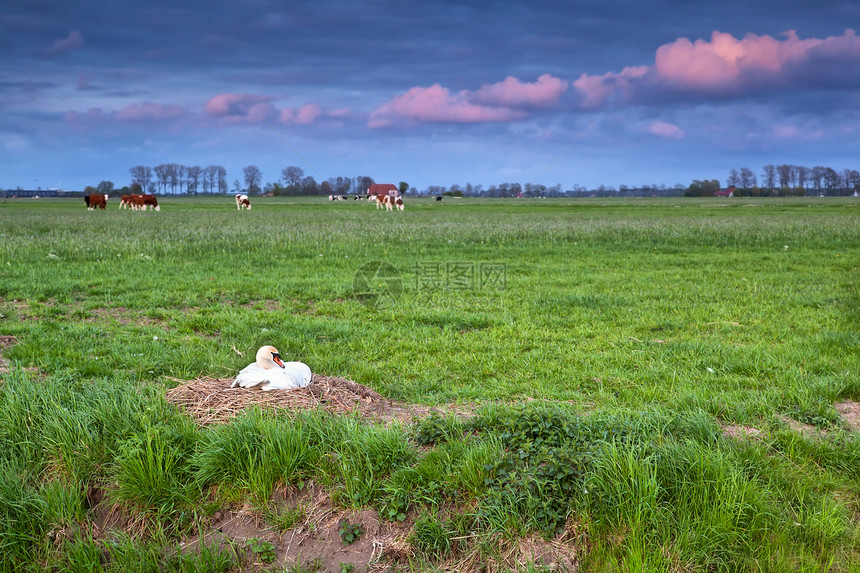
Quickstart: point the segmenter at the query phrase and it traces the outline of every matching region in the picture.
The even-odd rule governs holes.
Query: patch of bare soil
[[[17,343],[16,337],[11,335],[0,335],[0,374],[10,372],[10,368],[8,364],[1,355],[3,351]],[[38,369],[34,367],[25,367],[22,369],[31,372],[38,372]]]
[[[860,402],[850,400],[847,400],[834,404],[834,407],[840,414],[852,431],[860,431]]]
[[[728,424],[723,426],[723,434],[728,437],[736,439],[755,439],[760,437],[762,433],[762,430],[757,428],[739,425]]]
[[[13,336],[9,335],[0,335],[0,352],[13,345],[17,343],[17,339]],[[9,372],[8,365],[0,354],[0,373],[5,372]]]
[[[779,420],[788,426],[789,429],[802,435],[818,437],[822,435],[822,431],[815,427],[807,424],[805,424],[787,416],[778,416]]]
[[[344,378],[314,374],[310,385],[300,389],[266,391],[256,388],[230,388],[233,379],[201,378],[193,381],[171,380],[182,383],[166,393],[167,400],[181,408],[199,425],[227,422],[251,407],[257,407],[264,410],[280,410],[293,412],[323,408],[335,414],[356,414],[365,419],[378,422],[405,421],[426,417],[433,413],[442,413],[438,408],[400,403],[389,400],[368,387]],[[465,416],[472,414],[469,407],[446,407],[445,411]]]

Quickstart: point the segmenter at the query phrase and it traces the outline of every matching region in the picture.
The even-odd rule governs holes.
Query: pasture
[[[82,200],[11,200],[0,204],[0,331],[17,342],[0,353],[11,368],[0,375],[0,558],[6,570],[147,570],[311,570],[289,559],[288,532],[315,517],[304,505],[272,498],[277,490],[312,491],[329,496],[332,512],[370,510],[403,528],[401,538],[373,568],[539,569],[546,567],[662,571],[857,571],[860,566],[860,429],[841,413],[860,402],[860,202],[852,198],[567,200],[406,199],[405,212],[385,212],[366,202],[330,202],[323,198],[253,198],[253,210],[239,212],[231,197],[161,200],[161,213],[121,211],[113,198],[105,211],[87,211]],[[311,411],[281,416],[252,411],[227,425],[198,427],[163,398],[166,390],[187,379],[232,377],[270,342],[286,359],[307,362],[316,374],[350,379],[398,402],[439,407],[440,415],[383,425]],[[258,545],[235,539],[212,544],[205,534],[214,514],[242,507],[260,517],[276,558],[260,564]],[[109,532],[92,528],[98,512],[110,505],[135,516]],[[197,535],[199,548],[184,556],[175,547]],[[296,458],[283,462],[285,442],[292,440]]]

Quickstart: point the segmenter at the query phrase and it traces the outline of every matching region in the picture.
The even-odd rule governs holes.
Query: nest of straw
[[[227,422],[247,409],[254,407],[264,410],[302,411],[323,408],[337,415],[355,413],[368,418],[376,417],[391,406],[390,401],[369,388],[344,378],[323,376],[314,373],[311,384],[301,389],[264,391],[257,388],[230,388],[233,379],[202,378],[191,381],[173,380],[181,383],[166,393],[167,400],[181,408],[199,425],[205,425]]]

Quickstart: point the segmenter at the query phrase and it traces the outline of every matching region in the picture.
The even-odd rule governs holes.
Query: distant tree
[[[114,189],[114,183],[110,181],[101,181],[97,187],[98,193],[103,194],[107,194],[109,195],[113,193]]]
[[[96,187],[92,186],[86,186],[84,189],[84,193],[87,195],[98,193],[98,189]]]
[[[860,191],[860,171],[848,169],[847,168],[844,172],[845,187],[846,193],[850,193],[849,194]]]
[[[684,195],[690,197],[714,196],[715,193],[720,190],[720,184],[718,180],[714,179],[715,180],[694,180],[690,185]]]
[[[226,169],[222,166],[216,166],[215,172],[216,182],[216,188],[218,193],[222,195],[226,194],[228,189],[227,184],[227,174]]]
[[[833,169],[829,167],[825,167],[823,175],[824,183],[826,190],[830,193],[835,193],[839,187],[840,182],[840,178],[838,173]]]
[[[130,194],[141,194],[143,193],[143,189],[140,183],[136,182],[134,182],[129,186],[129,190]]]
[[[794,166],[786,164],[776,166],[779,183],[779,188],[786,188],[790,187],[792,182],[794,178],[793,172],[794,170]]]
[[[235,194],[238,194],[242,192],[241,184],[240,183],[238,179],[234,179],[232,192]]]
[[[727,187],[741,187],[740,180],[740,176],[738,172],[735,168],[732,168],[729,173],[726,182]]]
[[[822,183],[824,178],[825,168],[820,166],[816,166],[811,169],[810,177],[812,184],[812,188],[816,194],[820,193],[823,187]]]
[[[795,169],[798,187],[805,190],[810,176],[810,169],[806,167],[802,166],[797,166]]]
[[[401,195],[406,194],[409,189],[409,185],[406,181],[401,181],[398,186],[399,192]]]
[[[176,173],[178,181],[180,194],[184,194],[187,190],[188,182],[187,177],[188,167],[180,164],[176,168]]]
[[[300,185],[301,195],[314,195],[318,194],[319,189],[316,181],[313,176],[306,176],[301,180]]]
[[[747,167],[742,167],[739,172],[739,187],[746,189],[750,189],[756,186],[757,182],[756,177],[753,171]]]
[[[767,165],[763,167],[763,179],[762,177],[763,186],[770,191],[773,190],[776,182],[776,170],[774,165]]]
[[[164,193],[167,187],[169,179],[169,166],[165,164],[161,164],[154,167],[153,171],[155,175],[157,187],[160,193]]]
[[[300,167],[294,166],[288,166],[281,171],[281,179],[293,195],[299,192],[301,180],[304,176],[304,171]]]
[[[187,168],[187,186],[189,194],[198,195],[203,169],[199,166],[191,166]]]
[[[151,168],[140,165],[129,169],[132,183],[138,183],[143,188],[145,188],[152,178],[152,172]]]
[[[319,193],[322,195],[330,195],[334,194],[334,188],[331,182],[334,178],[330,178],[325,181],[321,182],[319,186]]]
[[[169,185],[171,190],[171,194],[176,194],[176,190],[178,185],[179,177],[179,164],[172,163],[167,165],[167,181]]]
[[[262,178],[262,174],[259,168],[253,164],[244,168],[243,172],[244,174],[244,179],[248,194],[259,194],[261,190],[260,185]]]
[[[375,181],[372,177],[366,176],[359,176],[357,179],[359,183],[358,188],[358,193],[366,193],[370,186],[374,185]]]

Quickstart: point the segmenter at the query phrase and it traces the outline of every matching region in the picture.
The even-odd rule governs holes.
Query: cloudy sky
[[[860,39],[851,27],[860,25],[860,4],[854,0],[725,0],[718,2],[623,0],[490,2],[320,0],[304,3],[271,0],[137,1],[10,0],[0,8],[0,188],[79,188],[105,180],[128,185],[131,166],[167,163],[226,166],[229,180],[242,179],[242,167],[253,164],[261,168],[264,183],[277,180],[283,168],[295,164],[319,181],[334,176],[369,175],[379,182],[406,181],[414,186],[537,182],[552,185],[688,184],[693,178],[725,178],[730,168],[751,167],[758,175],[767,163],[860,169]]]

